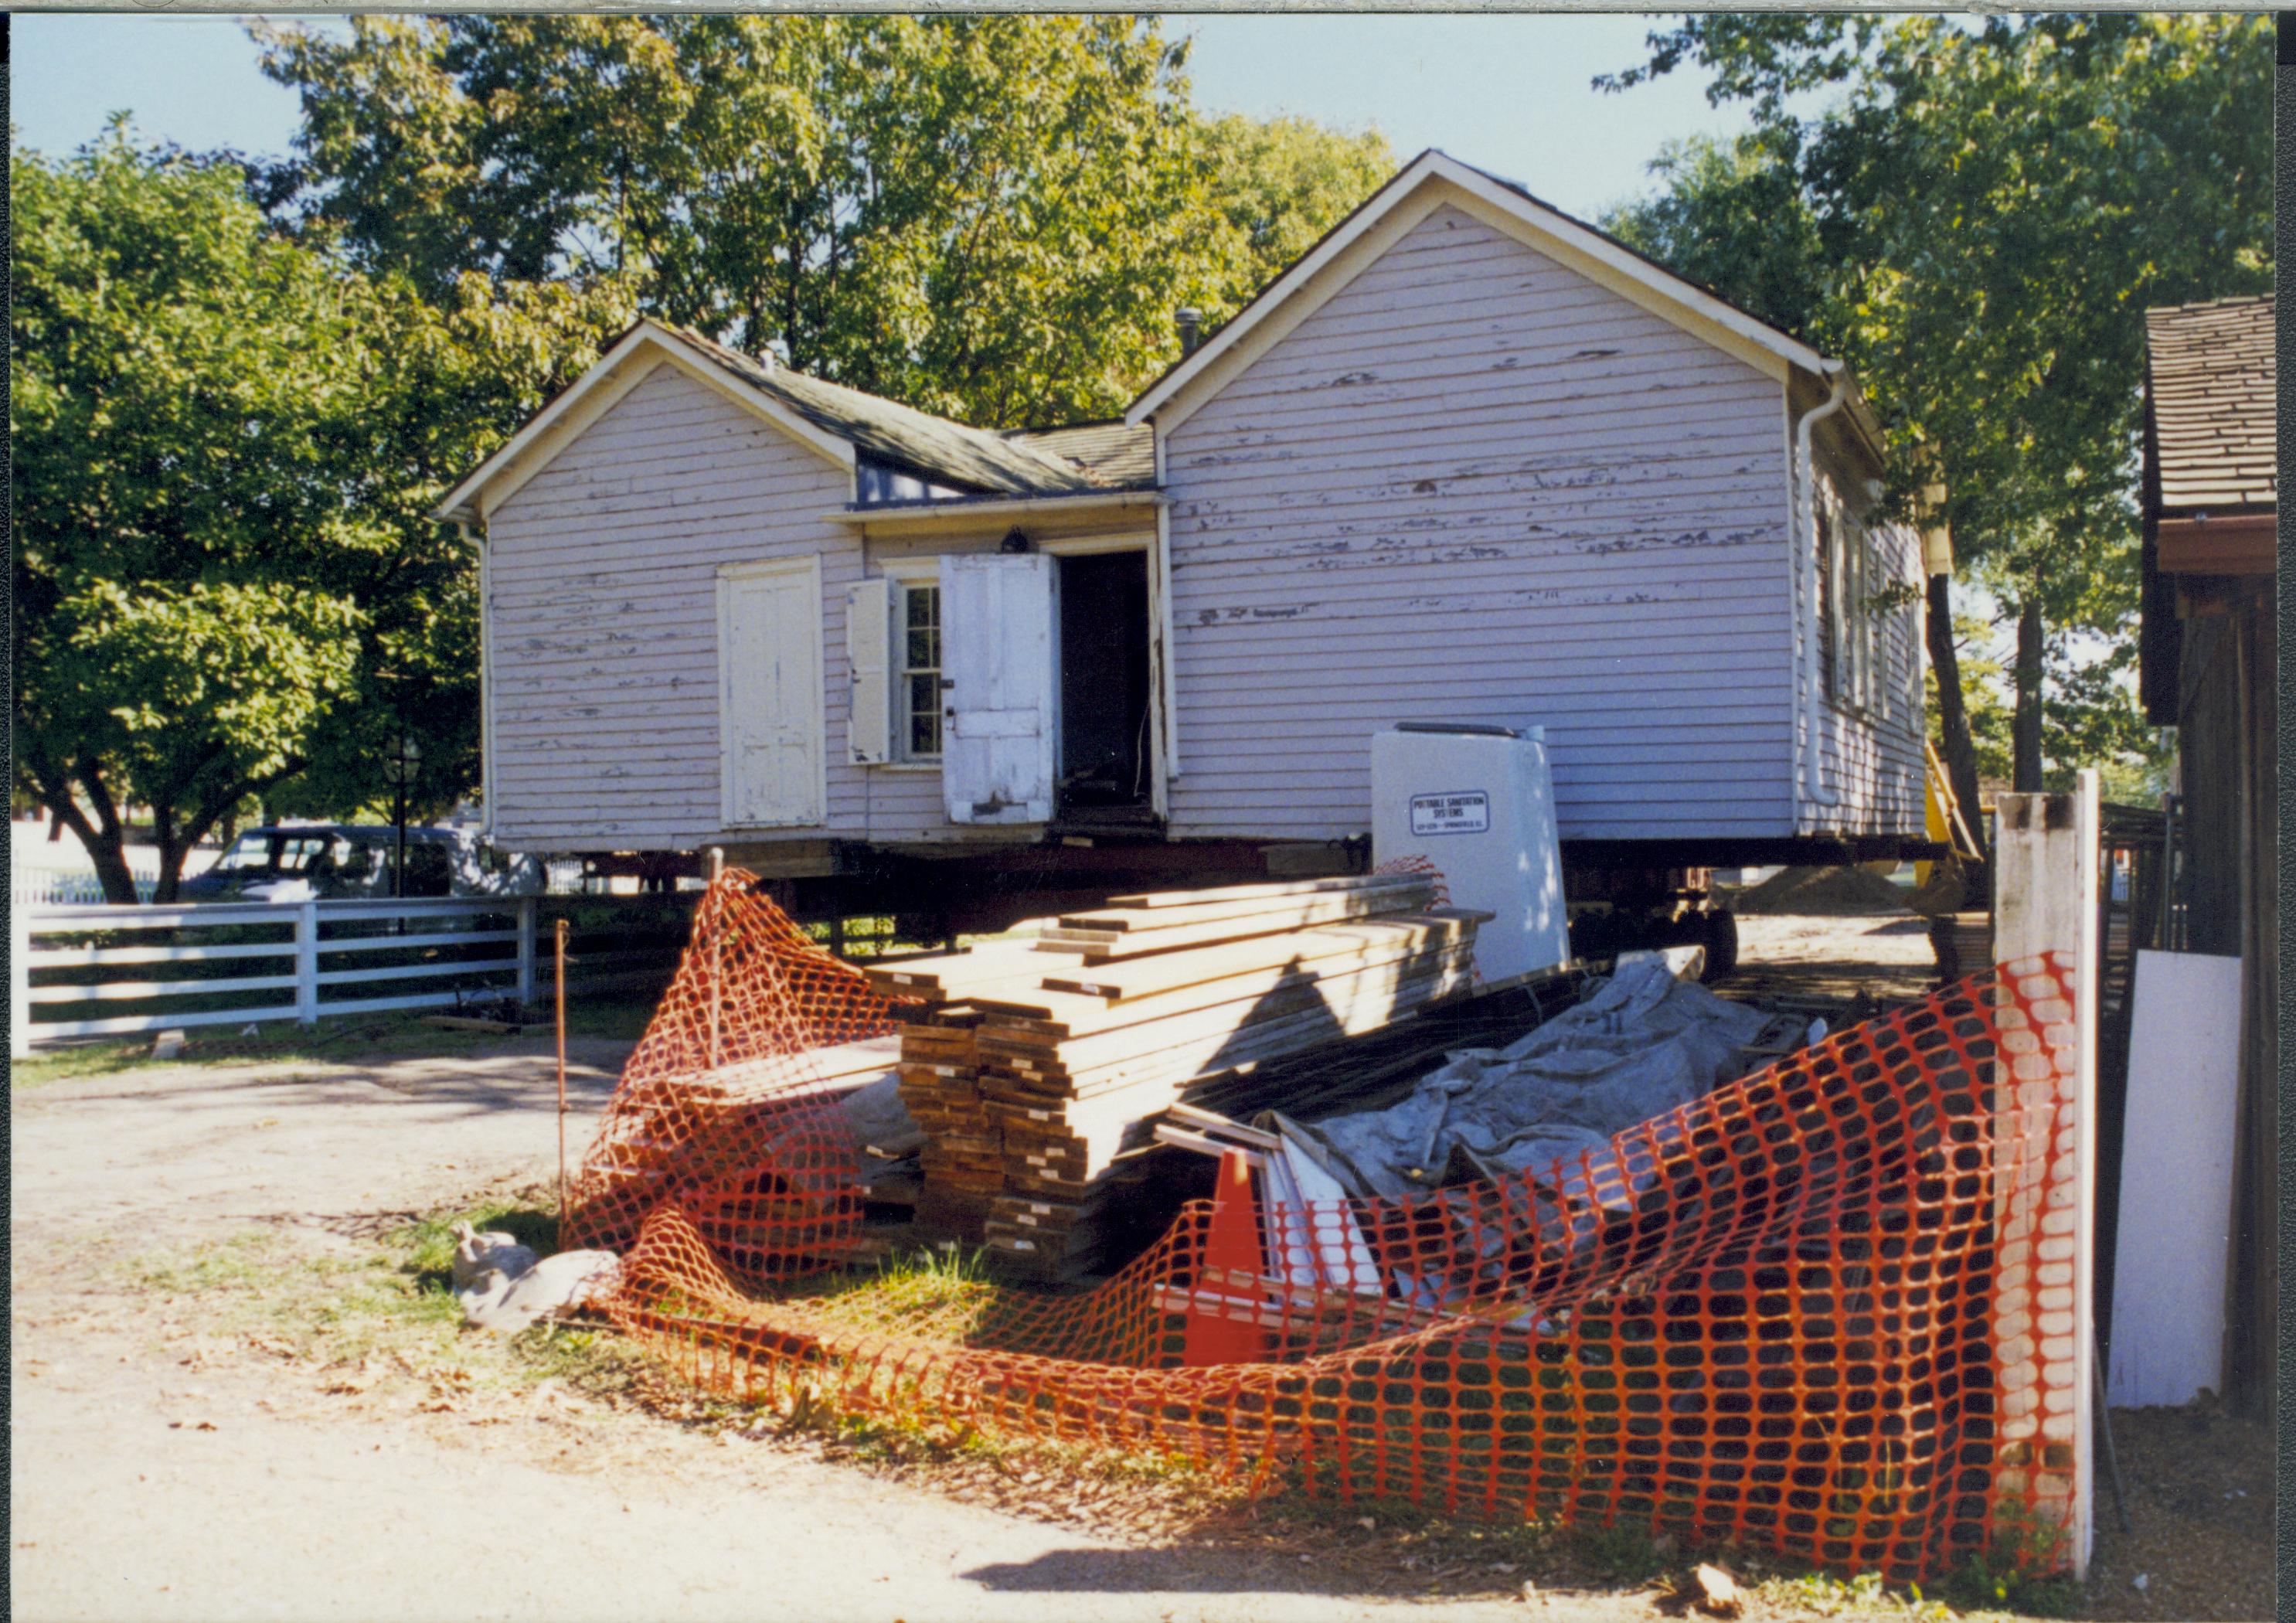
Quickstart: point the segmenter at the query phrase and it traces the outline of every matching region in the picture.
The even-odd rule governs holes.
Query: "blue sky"
[[[1591,78],[1640,61],[1647,16],[1225,16],[1171,17],[1168,29],[1197,37],[1191,64],[1197,103],[1208,111],[1301,115],[1353,129],[1376,124],[1402,160],[1430,145],[1512,178],[1569,211],[1588,217],[1645,188],[1644,167],[1667,138],[1741,127],[1742,117],[1707,107],[1697,75],[1685,73],[1620,95],[1597,94]],[[253,46],[235,20],[221,17],[16,15],[12,20],[13,118],[26,145],[57,154],[96,135],[111,111],[129,110],[141,133],[197,150],[229,146],[253,152],[284,153],[296,125],[294,96],[260,77]]]

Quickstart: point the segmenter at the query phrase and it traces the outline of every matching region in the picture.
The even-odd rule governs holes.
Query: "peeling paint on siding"
[[[1368,736],[1400,718],[1547,725],[1563,833],[1578,837],[1787,833],[1792,827],[1793,659],[1780,385],[1465,215],[1440,210],[1197,410],[1165,447],[1172,518],[1181,733],[1191,743],[1171,803],[1176,833],[1341,836],[1368,826]]]

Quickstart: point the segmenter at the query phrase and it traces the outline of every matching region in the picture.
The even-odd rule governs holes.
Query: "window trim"
[[[879,573],[894,586],[888,609],[891,619],[887,648],[889,694],[896,694],[891,757],[878,766],[886,770],[939,771],[944,757],[939,752],[928,756],[912,755],[908,746],[908,725],[906,645],[906,594],[914,587],[930,586],[938,591],[940,580],[939,553],[887,558],[879,561]]]
[[[1860,606],[1873,595],[1874,533],[1864,519],[1854,512],[1832,476],[1818,474],[1819,588],[1822,596],[1820,696],[1839,712],[1866,722],[1886,719],[1874,702],[1881,689],[1875,673],[1883,655],[1879,625]]]

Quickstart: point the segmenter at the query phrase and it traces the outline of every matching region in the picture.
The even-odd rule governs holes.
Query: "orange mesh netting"
[[[1455,1514],[1644,1526],[1907,1578],[1927,1577],[2027,1526],[2061,1527],[2074,1492],[2070,973],[2042,959],[1971,979],[1825,1041],[1547,1170],[1404,1200],[1339,1200],[1267,1212],[1266,1199],[1191,1203],[1158,1243],[1095,1290],[1065,1296],[1000,1287],[955,1271],[798,1279],[849,1239],[858,1152],[824,1114],[793,1047],[808,1032],[873,1029],[887,1014],[754,898],[711,895],[676,986],[634,1062],[583,1181],[582,1234],[618,1244],[640,1226],[609,1316],[704,1387],[758,1400],[807,1389],[847,1409],[967,1421],[1013,1435],[1158,1451],[1343,1499],[1400,1496]],[[742,1075],[780,1078],[732,1089],[700,1064],[709,963],[742,1016]],[[1191,1366],[1191,1324],[1242,1321],[1256,1358]]]
[[[824,1050],[897,1032],[892,1004],[870,988],[861,972],[821,950],[739,870],[726,870],[698,904],[691,940],[670,986],[627,1063],[570,1197],[569,1245],[626,1250],[649,1212],[675,1204],[741,1274],[760,1279],[819,1266],[849,1250],[862,1221],[857,1144],[824,1074]]]

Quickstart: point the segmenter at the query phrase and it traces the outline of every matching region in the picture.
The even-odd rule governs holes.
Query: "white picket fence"
[[[20,868],[11,873],[12,906],[100,905],[105,901],[101,881],[92,871]],[[139,868],[131,870],[138,901],[148,903],[157,890],[158,873]]]
[[[449,1006],[471,997],[511,996],[529,1004],[535,996],[537,898],[507,897],[181,905],[131,908],[97,906],[11,906],[12,1052],[21,1055],[34,1043],[62,1038],[289,1019],[309,1026],[324,1016]],[[226,961],[248,961],[249,973],[182,979],[114,979],[100,971],[125,967]],[[43,1021],[33,1017],[44,1007],[98,1004],[111,1001],[163,1005],[131,1014]],[[363,954],[482,947],[496,949],[482,956],[379,965]],[[322,996],[324,988],[412,983],[422,988],[362,996]],[[87,941],[88,936],[168,931],[159,941]],[[242,1006],[216,1009],[217,998],[255,993],[279,995]],[[32,971],[95,971],[86,979],[30,980]],[[396,922],[399,933],[348,933],[340,926]],[[246,939],[250,929],[271,935],[269,939]]]

